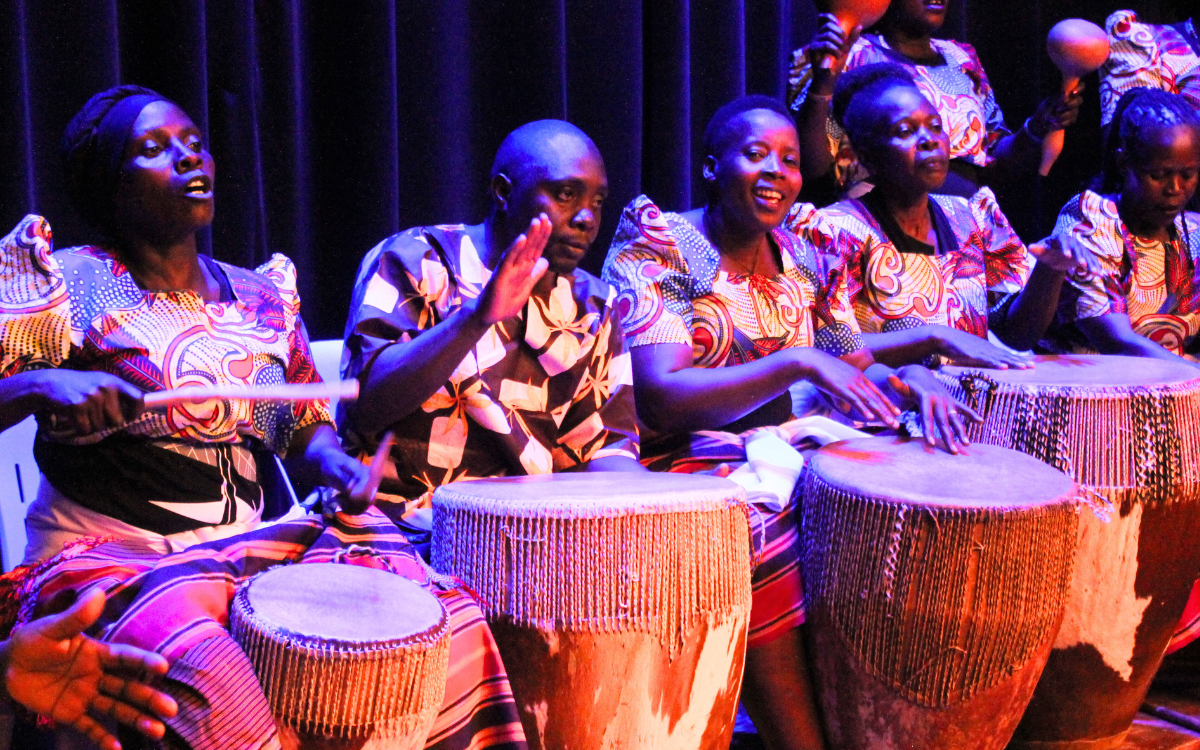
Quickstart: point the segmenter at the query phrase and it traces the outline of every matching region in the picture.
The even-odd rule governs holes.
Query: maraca
[[[849,35],[855,26],[860,26],[865,29],[873,25],[881,19],[889,6],[890,0],[817,0],[816,4],[820,12],[833,14],[837,18],[844,33]],[[827,70],[833,67],[833,59],[828,57],[820,62],[820,67]]]
[[[1107,59],[1110,51],[1108,39],[1104,29],[1083,19],[1074,18],[1060,21],[1049,32],[1047,40],[1047,51],[1051,59],[1063,74],[1063,93],[1070,92],[1076,87],[1082,77],[1098,69]],[[1046,176],[1063,149],[1064,131],[1060,129],[1048,133],[1043,140],[1043,156],[1039,172],[1042,176]]]

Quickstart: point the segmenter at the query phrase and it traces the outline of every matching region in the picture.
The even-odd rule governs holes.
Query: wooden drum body
[[[445,697],[450,641],[449,621],[444,607],[434,595],[407,579],[380,570],[343,564],[315,563],[276,567],[247,581],[238,591],[231,606],[229,628],[253,664],[274,716],[286,740],[311,750],[415,750],[422,748]]]
[[[1090,355],[1040,357],[1034,370],[985,371],[948,367],[941,371],[954,390],[986,416],[983,422],[970,428],[971,440],[1018,449],[1072,475],[1094,511],[1081,514],[1077,562],[1064,621],[1044,675],[1010,747],[1101,750],[1120,746],[1145,695],[1188,598],[1200,561],[1200,380],[1188,365],[1142,358]]]
[[[1068,476],[1019,453],[990,446],[972,446],[964,456],[931,450],[920,441],[878,436],[836,443],[817,451],[806,474],[801,530],[810,648],[830,747],[845,750],[936,748],[940,750],[997,750],[1005,746],[1032,694],[1059,627],[1071,577],[1078,522],[1076,490]]]
[[[750,603],[750,541],[742,489],[727,480],[689,475],[608,473],[550,475],[452,483],[438,488],[434,496],[433,566],[459,577],[478,593],[505,663],[530,747],[596,750],[604,748],[727,749],[731,739],[744,662]]]

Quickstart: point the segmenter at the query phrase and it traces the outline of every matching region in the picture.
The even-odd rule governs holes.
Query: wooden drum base
[[[1052,637],[1039,646],[1023,665],[1015,665],[1013,675],[957,704],[943,709],[925,706],[905,698],[868,671],[832,623],[823,620],[822,613],[810,611],[807,649],[822,683],[821,698],[829,747],[847,750],[877,750],[881,748],[936,748],[940,750],[1000,750],[1005,747],[1020,719],[1050,653]]]
[[[516,625],[498,617],[489,622],[506,667],[531,750],[597,750],[625,748],[644,750],[727,750],[731,742],[745,658],[747,620],[744,615],[693,627],[674,654],[656,636],[642,632],[552,631]]]

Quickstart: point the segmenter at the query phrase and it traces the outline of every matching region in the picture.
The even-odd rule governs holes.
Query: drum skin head
[[[950,366],[941,367],[940,373],[955,379],[966,373],[980,373],[1002,384],[1046,386],[1117,387],[1172,385],[1200,379],[1200,370],[1183,363],[1148,358],[1111,355],[1040,355],[1034,358],[1036,367],[1024,370],[1016,369],[1003,370]]]
[[[973,444],[957,455],[930,447],[921,440],[889,436],[842,441],[825,446],[811,458],[810,470],[827,484],[855,495],[929,507],[960,508],[1019,508],[1074,501],[1074,484],[1067,475],[1031,457],[1013,450],[989,445]]]
[[[443,606],[435,596],[415,583],[389,572],[355,565],[326,563],[312,563],[276,567],[253,579],[248,586],[247,597],[251,610],[280,630],[302,638],[346,643],[383,642],[401,640],[435,629],[445,617]]]
[[[744,490],[738,485],[726,479],[709,476],[668,473],[599,472],[595,473],[566,473],[473,480],[444,484],[434,492],[434,505],[449,503],[457,507],[494,511],[502,506],[506,515],[518,517],[612,517],[635,514],[713,510],[722,507],[730,501],[744,499]]]

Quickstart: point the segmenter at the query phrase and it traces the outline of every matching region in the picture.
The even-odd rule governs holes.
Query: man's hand
[[[151,738],[160,739],[166,730],[160,720],[173,717],[177,711],[175,700],[144,683],[145,676],[166,673],[169,665],[162,656],[127,645],[102,643],[81,633],[99,618],[105,604],[105,595],[100,589],[92,589],[62,613],[44,617],[16,628],[7,644],[6,687],[10,696],[30,710],[78,730],[106,750],[119,750],[121,744],[91,714],[109,716]]]
[[[548,261],[541,257],[553,226],[544,212],[532,221],[527,232],[518,236],[506,250],[475,304],[474,315],[485,328],[518,315],[523,310],[535,285],[548,268]]]
[[[47,413],[51,432],[56,436],[65,437],[81,436],[121,426],[136,419],[144,410],[143,393],[133,385],[113,375],[104,372],[52,369],[35,371],[37,375],[38,412]]]

